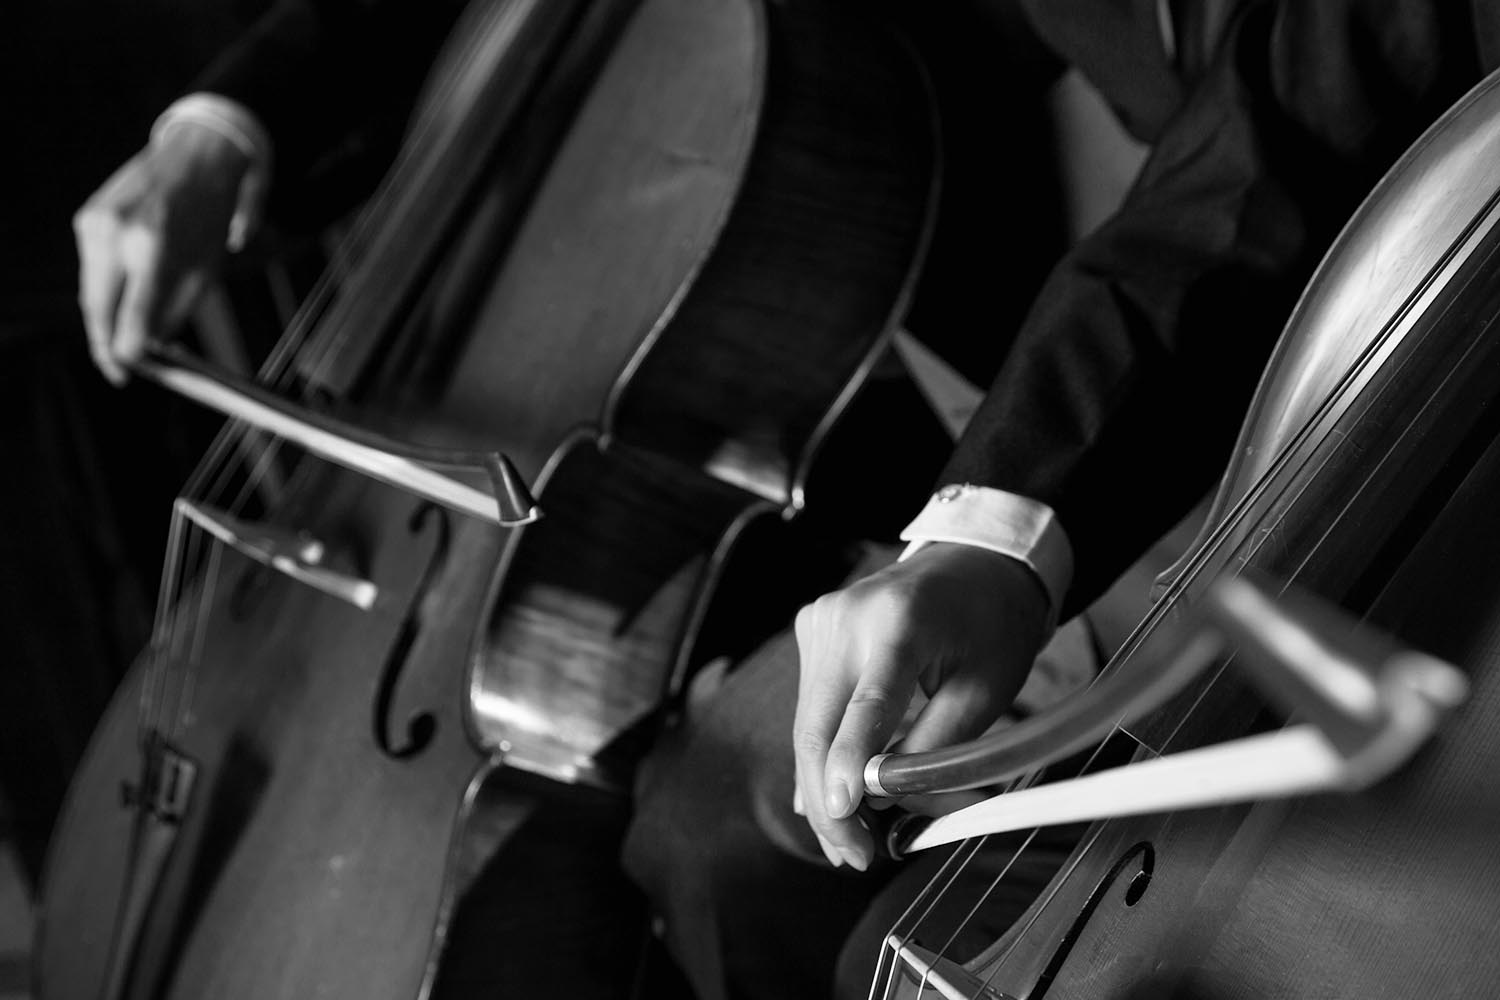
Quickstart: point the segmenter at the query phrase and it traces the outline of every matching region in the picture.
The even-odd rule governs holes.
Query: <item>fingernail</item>
[[[844,851],[844,857],[850,866],[862,872],[868,868],[869,860],[861,850],[851,848]]]
[[[800,786],[795,788],[792,798],[792,808],[794,813],[799,816],[805,816],[806,815],[804,802]]]
[[[818,839],[819,845],[828,861],[835,868],[840,867],[845,863],[839,851],[838,851],[820,837]]]
[[[844,818],[849,814],[851,806],[849,791],[843,781],[836,779],[830,782],[826,793],[827,809],[832,818]]]

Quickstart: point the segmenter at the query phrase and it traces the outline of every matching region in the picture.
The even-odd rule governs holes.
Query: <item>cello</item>
[[[857,18],[809,4],[763,5],[753,0],[647,0],[604,3],[480,0],[463,17],[392,173],[335,266],[253,384],[244,384],[169,350],[142,364],[138,373],[234,416],[176,506],[156,631],[98,728],[58,822],[43,882],[35,959],[41,997],[424,997],[435,988],[452,919],[476,868],[521,822],[501,786],[512,771],[616,792],[628,782],[632,746],[704,651],[698,637],[742,538],[789,521],[807,502],[804,484],[818,446],[878,357],[907,297],[931,227],[936,145],[923,79],[899,44]]]
[[[984,740],[934,753],[877,757],[865,774],[870,788],[899,794],[1014,782],[1018,790],[971,809],[986,833],[1032,828],[1024,804],[1051,787],[1054,821],[1092,820],[1052,881],[1006,931],[965,935],[991,904],[997,883],[962,878],[986,845],[967,840],[886,939],[871,996],[968,998],[1488,996],[1500,968],[1494,933],[1500,913],[1496,796],[1495,642],[1500,623],[1500,537],[1492,517],[1500,486],[1500,342],[1492,328],[1500,310],[1500,191],[1493,166],[1500,151],[1500,77],[1490,76],[1435,123],[1386,175],[1336,241],[1301,298],[1262,380],[1202,536],[1180,563],[1162,577],[1157,605],[1101,676],[1098,688],[1149,688],[1163,676],[1159,642],[1213,601],[1214,588],[1248,573],[1290,582],[1351,610],[1410,645],[1466,668],[1471,696],[1404,770],[1357,794],[1226,802],[1219,790],[1166,789],[1163,794],[1206,806],[1175,811],[1143,801],[1100,804],[1099,780],[1189,757],[1230,737],[1271,742],[1317,712],[1317,704],[1258,698],[1236,674],[1253,641],[1207,657],[1209,670],[1144,711],[1060,706]],[[1128,750],[1130,763],[1108,769],[1036,784],[1035,767],[1069,757],[1089,730]],[[913,843],[939,843],[959,831],[958,814],[934,821]],[[938,928],[928,918],[940,909],[962,916]],[[1019,854],[998,856],[1002,872],[1031,848],[1028,835]],[[1295,774],[1263,775],[1290,790]]]

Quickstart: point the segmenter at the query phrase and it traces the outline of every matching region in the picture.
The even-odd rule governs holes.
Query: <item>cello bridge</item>
[[[181,821],[187,810],[197,773],[197,764],[156,734],[151,734],[143,748],[141,776],[136,783],[125,782],[122,786],[122,800],[125,807],[148,815],[158,821],[175,825]]]

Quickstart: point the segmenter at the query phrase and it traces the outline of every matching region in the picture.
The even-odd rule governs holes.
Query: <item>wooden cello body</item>
[[[943,954],[944,987],[906,968],[876,982],[873,996],[1191,998],[1471,997],[1491,995],[1500,966],[1500,810],[1494,768],[1500,757],[1500,531],[1493,516],[1500,493],[1500,245],[1500,81],[1492,76],[1450,111],[1402,158],[1345,229],[1304,294],[1261,385],[1204,534],[1180,565],[1164,577],[1158,606],[1109,669],[1128,672],[1153,632],[1175,619],[1219,576],[1251,569],[1317,592],[1419,648],[1464,668],[1472,684],[1470,699],[1405,770],[1366,791],[1114,820],[1091,825],[1059,874],[1008,933],[977,948]],[[1119,737],[1140,761],[1279,725],[1286,720],[1234,679],[1233,661]],[[921,927],[903,926],[892,939],[921,940]],[[944,941],[928,938],[922,946],[941,955]],[[977,897],[960,899],[959,911],[984,903]]]
[[[935,146],[921,75],[890,38],[796,4],[768,10],[752,0],[646,0],[638,4],[555,4],[507,0],[478,4],[455,44],[467,55],[407,151],[420,164],[434,135],[453,134],[454,177],[384,199],[391,235],[370,244],[306,339],[272,360],[278,388],[431,453],[506,453],[546,514],[535,526],[499,526],[305,454],[291,461],[264,432],[233,429],[177,509],[181,586],[165,592],[165,623],[113,702],[74,784],[53,841],[41,900],[36,982],[43,998],[423,997],[433,988],[450,916],[475,865],[508,822],[485,791],[505,767],[616,788],[629,774],[608,752],[645,724],[685,671],[723,569],[746,526],[795,514],[811,454],[873,360],[904,299],[928,234]],[[476,109],[510,125],[497,137],[452,123],[490,92],[503,106]],[[485,65],[491,47],[528,87]]]

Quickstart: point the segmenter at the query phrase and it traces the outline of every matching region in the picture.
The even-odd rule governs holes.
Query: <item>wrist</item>
[[[909,549],[902,559],[913,566],[941,566],[958,572],[967,585],[1005,604],[1012,626],[1019,620],[1039,623],[1042,641],[1053,631],[1055,624],[1051,598],[1037,575],[1026,563],[988,548],[956,542],[930,542]]]
[[[248,164],[269,170],[272,153],[272,142],[267,132],[252,112],[236,102],[215,94],[195,93],[176,100],[157,117],[151,128],[151,141],[153,145],[161,144],[178,129],[193,125],[199,132],[211,132],[238,150]]]
[[[216,94],[194,93],[175,101],[156,120],[151,129],[151,149],[178,154],[196,169],[204,168],[233,185],[235,204],[226,235],[226,247],[232,252],[242,249],[259,222],[272,167],[273,147],[269,135],[252,112],[236,102]]]
[[[899,537],[910,543],[901,558],[906,559],[927,546],[941,543],[977,548],[1009,559],[1026,568],[1046,599],[1048,632],[1055,625],[1072,578],[1072,546],[1050,506],[1007,491],[958,483],[939,489]]]
[[[175,125],[170,129],[153,134],[150,149],[158,158],[167,158],[182,172],[194,171],[211,173],[217,177],[238,184],[252,167],[253,162],[238,145],[216,130],[195,122],[185,121]]]

